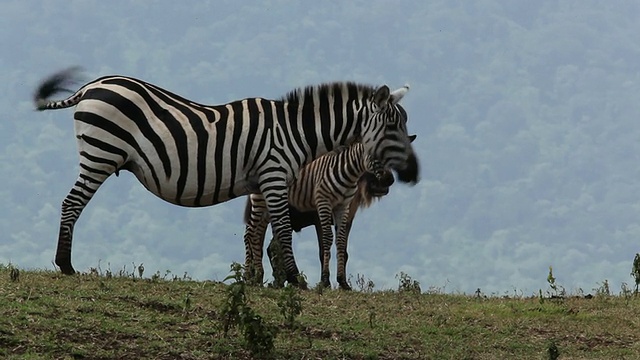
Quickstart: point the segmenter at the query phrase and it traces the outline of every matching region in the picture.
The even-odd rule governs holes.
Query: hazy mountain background
[[[27,268],[52,268],[59,223],[59,205],[77,178],[77,157],[71,109],[37,113],[30,99],[41,78],[70,65],[83,65],[87,81],[110,73],[139,77],[199,102],[214,104],[252,96],[277,98],[295,87],[335,80],[352,80],[395,88],[409,82],[411,90],[402,101],[409,115],[409,130],[419,135],[414,145],[420,156],[422,182],[412,188],[399,183],[380,203],[360,213],[351,235],[348,273],[368,276],[381,288],[396,288],[395,275],[403,270],[426,287],[445,287],[445,291],[498,293],[522,291],[526,296],[546,287],[547,268],[552,264],[557,281],[569,290],[591,291],[607,278],[613,290],[633,281],[629,275],[634,254],[640,251],[640,121],[640,44],[640,4],[636,1],[395,1],[305,2],[283,1],[204,1],[180,3],[164,1],[66,1],[7,0],[0,11],[0,170],[0,262]],[[119,269],[143,262],[148,273],[170,271],[200,279],[224,279],[232,261],[244,261],[242,198],[209,208],[189,209],[170,205],[149,194],[128,172],[108,180],[91,202],[76,226],[72,257],[76,269],[85,271],[92,267]],[[319,265],[313,229],[294,236],[296,260],[313,284],[318,281]]]

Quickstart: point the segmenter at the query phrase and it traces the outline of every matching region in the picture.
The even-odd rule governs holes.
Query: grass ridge
[[[339,290],[303,291],[297,293],[302,310],[295,318],[295,326],[283,316],[283,289],[246,287],[248,305],[270,326],[277,327],[278,336],[274,340],[274,359],[490,359],[503,358],[534,359],[557,358],[627,359],[640,358],[640,299],[634,296],[597,295],[591,298],[574,296],[558,298],[522,297],[493,297],[409,291],[343,291]],[[180,359],[258,359],[243,347],[243,339],[237,328],[224,337],[221,309],[230,285],[211,281],[194,281],[187,277],[168,279],[160,277],[105,276],[95,272],[66,277],[56,272],[36,270],[19,270],[18,276],[13,266],[0,265],[0,359],[107,359],[130,358]]]

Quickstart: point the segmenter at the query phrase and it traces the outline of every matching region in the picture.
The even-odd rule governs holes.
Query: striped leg
[[[321,278],[321,282],[324,287],[331,288],[330,277],[330,268],[331,248],[333,244],[333,233],[331,225],[332,213],[331,204],[320,199],[316,199],[316,205],[322,230],[322,253]]]
[[[263,197],[258,195],[250,195],[251,199],[251,207],[250,216],[246,227],[244,236],[245,248],[245,257],[246,279],[250,284],[257,285],[262,285],[264,276],[264,269],[262,264],[264,240],[267,226],[268,226],[268,215],[265,201]]]
[[[282,250],[282,246],[274,236],[270,242],[268,246],[267,251],[271,266],[272,267],[273,285],[276,288],[280,288],[284,287],[286,280],[286,274],[285,267],[283,259]]]
[[[337,269],[337,280],[341,289],[346,290],[351,290],[351,288],[347,282],[346,277],[346,265],[348,258],[347,248],[348,236],[351,226],[349,219],[349,208],[335,210],[336,229]]]
[[[274,182],[272,178],[270,183],[261,184],[261,191],[265,199],[269,213],[274,236],[278,241],[276,242],[280,245],[287,281],[290,283],[306,289],[306,283],[298,281],[299,271],[294,258],[292,247],[292,232],[289,215],[288,204],[288,189],[285,181]]]
[[[321,266],[322,266],[324,258],[323,235],[322,225],[320,223],[319,219],[315,222],[316,235],[318,243],[319,259]]]
[[[81,171],[74,185],[62,203],[61,210],[61,218],[59,235],[55,262],[63,274],[70,275],[76,273],[71,263],[71,251],[73,232],[74,226],[81,213],[101,185],[111,175],[105,172],[88,171],[81,163]]]

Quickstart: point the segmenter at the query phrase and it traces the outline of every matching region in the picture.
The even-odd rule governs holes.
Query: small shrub
[[[144,269],[145,269],[143,263],[141,263],[137,268],[140,279],[141,278],[143,277]]]
[[[9,269],[10,280],[13,282],[17,282],[19,281],[20,273],[19,269],[10,264],[8,267]]]
[[[265,323],[260,315],[256,313],[250,306],[246,292],[247,286],[244,280],[244,267],[240,264],[234,262],[231,266],[231,274],[224,279],[224,281],[231,280],[235,281],[228,286],[226,301],[222,304],[221,313],[223,317],[223,330],[226,337],[230,328],[235,327],[239,328],[244,338],[246,347],[251,353],[260,357],[268,357],[272,353],[274,346],[273,342],[277,334],[277,328]]]
[[[547,281],[551,290],[552,291],[546,291],[550,298],[554,299],[557,298],[564,298],[566,292],[563,286],[561,286],[556,283],[556,279],[553,274],[553,271],[552,266],[549,266],[549,272],[547,277]]]
[[[189,293],[187,293],[184,300],[183,307],[183,315],[186,315],[191,308],[191,297]]]
[[[242,316],[242,328],[247,350],[261,358],[270,356],[274,348],[274,340],[277,334],[277,330],[276,328],[265,323],[260,315],[249,309],[249,311],[244,312]]]
[[[411,293],[420,294],[421,292],[420,284],[418,281],[414,280],[407,274],[403,272],[399,272],[401,273],[395,277],[399,280],[399,284],[398,291],[401,292],[407,292]]]
[[[105,271],[105,276],[107,279],[111,279],[113,276],[113,272],[112,272],[110,267],[110,263],[107,264],[108,268]],[[100,266],[100,260],[99,263],[98,268],[100,272],[101,274],[102,272]]]
[[[318,282],[314,287],[313,289],[316,294],[321,295],[325,292],[324,291],[326,288],[322,282]]]
[[[598,288],[594,288],[593,291],[595,292],[596,296],[603,297],[609,297],[611,294],[608,281],[606,278],[601,285],[600,283]]]
[[[557,292],[557,287],[555,282],[555,278],[553,275],[553,273],[552,266],[549,266],[549,272],[547,277],[547,281],[550,287],[553,291]]]
[[[356,285],[358,289],[362,292],[368,293],[372,293],[373,292],[375,287],[375,283],[370,279],[365,279],[364,275],[358,274],[356,274]]]
[[[475,292],[475,297],[479,299],[482,298],[486,298],[486,297],[482,292],[480,288],[476,288],[478,289]]]
[[[374,308],[371,308],[369,311],[369,324],[371,329],[373,329],[375,327],[376,313]]]
[[[431,295],[435,295],[444,294],[445,292],[444,287],[434,286],[436,285],[430,285],[426,291],[424,292],[427,294]]]
[[[302,302],[303,298],[299,295],[299,290],[290,284],[288,284],[281,292],[280,296],[278,300],[277,304],[284,319],[284,323],[286,327],[293,328],[296,321],[296,317],[301,314],[302,310]]]
[[[636,253],[633,263],[631,274],[635,281],[635,294],[638,294],[638,290],[640,285],[640,253]]]
[[[622,282],[621,284],[621,288],[620,295],[621,296],[628,300],[631,296],[633,293],[633,291],[629,288],[627,283],[626,282]]]
[[[129,273],[128,272],[126,269],[126,265],[123,265],[123,268],[119,270],[118,271],[115,276],[116,277],[121,278],[125,278],[130,277],[135,278],[134,274],[133,272]]]
[[[548,359],[551,360],[556,360],[559,358],[560,354],[559,350],[555,342],[556,341],[550,341],[547,346],[547,351]]]
[[[171,274],[172,272],[171,271],[167,269],[166,271],[165,269],[165,273],[163,277],[163,280],[167,280],[167,279]]]
[[[233,279],[235,281],[228,286],[227,291],[226,301],[223,303],[221,311],[223,316],[223,330],[226,337],[230,328],[241,324],[240,320],[242,311],[247,307],[247,301],[245,291],[245,283],[243,279],[242,265],[234,262],[231,266],[231,270],[232,274],[226,277],[224,281]]]

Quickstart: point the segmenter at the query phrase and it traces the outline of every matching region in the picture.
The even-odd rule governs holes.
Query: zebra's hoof
[[[61,272],[65,275],[74,275],[76,273],[74,269],[72,268],[70,269],[62,270]]]
[[[302,290],[308,290],[308,286],[306,281],[304,277],[299,274],[298,274],[294,276],[289,276],[287,280],[289,284],[290,284],[299,288]]]
[[[343,283],[339,283],[339,286],[341,290],[351,291],[352,289],[350,285],[349,287],[349,284],[345,282]]]
[[[76,272],[70,263],[64,264],[62,264],[56,263],[60,269],[61,273],[65,275],[74,275]]]

